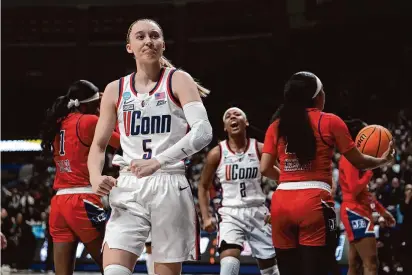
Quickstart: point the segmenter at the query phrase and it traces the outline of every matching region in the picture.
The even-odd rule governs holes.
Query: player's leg
[[[370,209],[358,205],[354,205],[346,204],[345,208],[341,212],[345,217],[346,224],[344,223],[346,229],[348,233],[351,237],[349,240],[351,241],[351,246],[356,250],[359,255],[361,259],[363,264],[364,274],[376,274],[378,269],[378,261],[376,241],[375,235],[373,227],[372,218]]]
[[[221,268],[220,273],[221,275],[238,274],[240,269],[240,254],[243,249],[243,245],[247,238],[246,231],[248,226],[247,222],[250,217],[250,209],[246,208],[239,208],[223,207],[219,209],[221,220],[219,224],[218,241],[218,249],[220,256],[220,264]]]
[[[254,207],[249,209],[251,215],[248,219],[250,223],[252,230],[249,232],[247,232],[247,238],[249,242],[252,252],[252,256],[257,259],[258,264],[260,271],[261,275],[279,275],[279,272],[276,259],[276,253],[272,241],[271,237],[272,233],[270,224],[265,224],[265,217],[270,211],[264,206],[259,207]]]
[[[149,233],[149,236],[145,244],[146,254],[146,261],[147,273],[150,275],[155,274],[154,271],[154,263],[152,257],[151,240],[151,236]]]
[[[53,197],[51,203],[49,221],[50,234],[51,234],[53,241],[53,254],[55,269],[55,273],[58,275],[69,275],[73,273],[75,261],[75,254],[77,246],[76,238],[74,234],[70,229],[66,222],[64,217],[60,210],[64,209],[65,205],[60,205],[61,201],[65,202],[64,198],[68,196],[68,195],[57,196]]]
[[[292,206],[297,205],[293,202],[296,200],[296,195],[297,191],[292,191],[278,190],[272,195],[271,208],[271,221],[272,241],[276,250],[277,264],[280,274],[287,274],[296,275],[300,274],[300,265],[296,264],[300,260],[299,252],[297,248],[298,244],[298,226],[295,220],[295,212],[296,212]]]
[[[357,251],[354,243],[350,243],[349,247],[348,256],[348,264],[349,266],[347,275],[356,275],[363,272],[358,272],[361,270],[362,266],[362,262],[360,257]]]
[[[68,199],[65,204],[71,207],[66,207],[64,214],[66,221],[70,228],[81,242],[85,245],[86,249],[103,273],[102,264],[102,256],[101,252],[107,216],[102,204],[100,196],[93,194],[72,194],[69,201]]]
[[[354,232],[352,229],[352,225],[350,220],[348,214],[350,214],[347,210],[348,206],[349,206],[347,202],[343,202],[340,208],[340,217],[341,221],[343,224],[345,229],[346,235],[349,241],[348,262],[348,275],[354,275],[358,274],[359,265],[362,265],[361,260],[355,246],[353,242],[354,240]]]
[[[302,263],[301,268],[301,274],[314,274],[325,275],[329,272],[332,274],[340,274],[338,265],[336,260],[335,253],[338,242],[336,219],[336,214],[333,207],[333,202],[329,193],[325,191],[320,194],[318,190],[305,190],[306,202],[302,207],[300,211],[302,218],[299,230],[299,249]]]
[[[200,249],[199,245],[200,239],[200,231],[198,217],[195,209],[190,185],[183,174],[163,174],[150,177],[153,182],[152,191],[155,195],[151,205],[151,221],[152,253],[154,264],[155,274],[168,275],[180,275],[183,261],[196,260],[200,259]]]
[[[109,197],[110,205],[112,210],[108,223],[107,221],[103,250],[103,266],[105,275],[129,275],[133,272],[137,259],[141,254],[150,231],[150,217],[148,201],[150,201],[152,195],[150,182],[147,182],[147,178],[140,179],[129,173],[121,173],[118,179],[117,187],[112,189]]]
[[[54,257],[55,275],[69,275],[73,274],[74,269],[75,265],[75,259],[76,261],[75,255],[77,247],[78,242],[54,242],[53,259]]]
[[[364,275],[378,274],[377,273],[378,269],[378,265],[377,246],[375,237],[366,237],[359,240],[354,241],[354,245],[362,260],[363,266]]]

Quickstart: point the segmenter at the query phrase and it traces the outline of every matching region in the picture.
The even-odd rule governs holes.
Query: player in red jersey
[[[339,183],[341,187],[343,197],[343,201],[340,209],[341,219],[344,225],[350,243],[349,252],[349,275],[355,275],[359,266],[363,263],[363,274],[377,274],[378,268],[377,248],[372,217],[372,212],[373,208],[383,216],[389,225],[395,225],[396,222],[392,215],[368,192],[367,186],[373,175],[371,171],[362,172],[354,166],[343,156],[342,156],[339,162]],[[357,119],[346,122],[352,137],[354,140],[361,129],[368,125],[362,121]],[[360,256],[361,262],[358,261]]]
[[[89,149],[93,139],[95,129],[98,119],[100,95],[97,87],[89,81],[79,80],[71,85],[67,94],[57,99],[51,108],[46,111],[46,118],[41,135],[42,139],[42,148],[45,155],[53,156],[56,167],[56,174],[53,187],[57,192],[52,200],[49,220],[50,230],[54,245],[54,262],[57,275],[73,274],[76,247],[79,240],[85,244],[87,250],[101,268],[102,261],[100,252],[103,238],[106,215],[99,195],[94,194],[90,185],[87,164]],[[113,133],[110,142],[111,146],[116,147],[120,145],[119,134]]]
[[[376,158],[364,155],[358,151],[344,122],[337,115],[322,112],[325,101],[325,95],[321,81],[313,74],[309,72],[298,72],[291,77],[285,86],[284,95],[284,104],[277,113],[274,121],[269,127],[266,134],[261,162],[262,175],[279,181],[279,185],[272,198],[271,207],[272,238],[277,253],[279,270],[281,274],[315,274],[320,275],[327,274],[329,269],[338,272],[334,254],[337,242],[336,217],[334,210],[334,204],[331,194],[332,176],[331,161],[335,147],[356,167],[360,169],[371,169],[385,164],[393,159],[393,147],[381,158]],[[279,159],[280,174],[274,164]]]

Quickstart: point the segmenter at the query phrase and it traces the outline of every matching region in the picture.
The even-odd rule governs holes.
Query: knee
[[[369,270],[367,271],[377,272],[378,268],[378,260],[377,255],[372,255],[368,257],[367,256],[364,260],[363,258],[363,263],[364,269]]]

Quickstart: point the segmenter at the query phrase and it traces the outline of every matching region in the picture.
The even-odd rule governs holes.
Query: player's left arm
[[[173,85],[173,93],[178,99],[183,109],[185,117],[191,129],[181,140],[160,154],[154,157],[159,162],[161,166],[175,163],[200,151],[212,141],[212,127],[208,118],[207,112],[202,102],[195,82],[191,76],[187,73],[182,71],[176,71],[172,76],[171,80]]]

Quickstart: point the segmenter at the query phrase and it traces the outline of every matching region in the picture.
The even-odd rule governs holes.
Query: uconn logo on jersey
[[[123,119],[125,128],[125,132],[126,136],[133,136],[153,134],[165,133],[169,133],[171,130],[171,115],[160,115],[146,116],[142,116],[142,113],[139,109],[134,111],[123,111]]]
[[[235,180],[252,179],[257,178],[258,174],[258,168],[256,167],[246,167],[248,168],[241,167],[240,168],[238,164],[234,164],[230,165],[226,165],[226,180]]]

